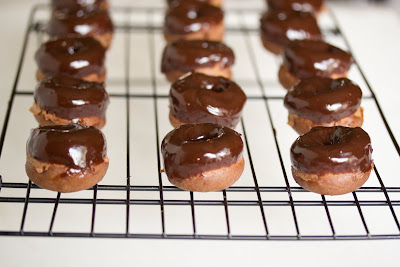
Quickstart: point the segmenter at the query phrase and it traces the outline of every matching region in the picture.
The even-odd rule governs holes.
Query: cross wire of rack
[[[259,9],[227,9],[226,41],[234,47],[238,62],[245,66],[235,68],[235,78],[248,94],[248,102],[237,130],[242,133],[245,149],[246,168],[242,178],[233,186],[221,192],[203,193],[184,192],[170,184],[162,171],[159,144],[165,133],[172,129],[168,121],[168,84],[157,69],[164,44],[162,37],[162,22],[163,10],[159,8],[114,7],[111,11],[116,25],[115,40],[107,62],[108,74],[107,86],[111,100],[105,131],[109,145],[111,162],[109,172],[101,183],[88,190],[70,194],[63,194],[41,189],[29,181],[24,171],[25,143],[30,128],[36,127],[34,120],[27,110],[32,100],[34,81],[33,51],[45,40],[46,17],[50,13],[48,5],[37,5],[32,9],[23,43],[23,47],[2,130],[0,144],[0,166],[3,182],[0,194],[0,236],[23,236],[176,239],[249,240],[363,240],[400,238],[400,225],[397,216],[400,212],[400,185],[382,165],[399,161],[400,149],[372,89],[357,62],[351,73],[364,90],[363,103],[366,110],[366,126],[371,135],[376,152],[374,172],[365,186],[345,196],[325,196],[308,192],[295,184],[291,177],[288,148],[297,135],[286,123],[286,113],[282,107],[284,91],[275,80],[279,59],[262,49],[258,35]],[[326,39],[352,51],[334,14],[329,10],[321,27]],[[383,158],[378,152],[381,144],[391,151],[391,157]],[[142,53],[134,50],[139,41],[145,49]],[[11,170],[6,167],[14,163],[22,167]],[[22,119],[26,125],[18,126]],[[24,110],[17,115],[16,109]]]

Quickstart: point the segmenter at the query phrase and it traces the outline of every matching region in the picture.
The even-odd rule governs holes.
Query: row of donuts
[[[104,83],[106,72],[104,65],[106,52],[111,44],[114,27],[108,12],[108,2],[104,0],[51,0],[52,11],[46,30],[49,40],[41,45],[34,55],[38,69],[36,75],[38,82],[34,92],[34,103],[30,110],[34,115],[40,126],[31,130],[26,147],[26,172],[31,181],[43,188],[63,193],[79,191],[90,188],[102,180],[107,171],[109,163],[105,136],[100,130],[106,123],[106,110],[109,103],[109,97],[105,88]]]
[[[370,138],[366,132],[360,128],[363,123],[363,110],[361,106],[362,92],[359,86],[347,78],[347,74],[354,61],[350,53],[323,41],[322,34],[317,22],[318,16],[326,9],[322,0],[268,0],[268,9],[262,16],[260,20],[261,39],[265,48],[276,55],[282,55],[283,62],[279,69],[278,78],[283,87],[288,90],[284,100],[284,105],[289,111],[288,124],[300,135],[293,144],[291,148],[292,173],[296,182],[307,190],[322,194],[333,195],[345,194],[354,191],[362,186],[367,180],[373,167],[372,150]]]
[[[165,13],[164,28],[164,36],[167,43],[161,59],[161,72],[165,74],[167,80],[172,83],[169,94],[170,122],[175,129],[168,133],[162,142],[161,149],[164,161],[164,170],[170,182],[179,188],[190,191],[200,191],[204,192],[222,190],[230,186],[238,180],[244,170],[243,143],[240,134],[233,130],[240,121],[242,111],[247,98],[239,85],[232,81],[232,67],[235,60],[234,53],[231,48],[222,42],[225,30],[224,21],[224,11],[220,8],[222,1],[177,0],[168,1],[169,5]]]

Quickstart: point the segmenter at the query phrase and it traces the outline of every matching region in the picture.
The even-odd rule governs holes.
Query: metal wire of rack
[[[237,34],[243,37],[245,45],[256,79],[256,85],[260,93],[248,96],[249,101],[258,101],[263,103],[272,132],[269,133],[276,150],[283,180],[285,186],[268,186],[260,185],[260,176],[254,162],[253,146],[251,145],[247,118],[243,118],[240,125],[247,153],[247,162],[253,186],[234,186],[222,191],[222,200],[197,199],[192,191],[187,198],[168,199],[165,194],[182,191],[174,186],[166,185],[163,178],[159,147],[160,139],[160,108],[159,100],[166,100],[168,95],[159,93],[156,77],[156,35],[161,33],[162,28],[153,23],[152,18],[158,9],[113,8],[113,12],[128,16],[133,10],[144,13],[149,20],[144,24],[136,24],[127,19],[124,23],[117,23],[116,30],[126,36],[133,32],[141,32],[145,34],[149,45],[150,77],[149,77],[151,93],[133,94],[130,90],[132,80],[130,76],[132,70],[129,63],[132,46],[130,37],[124,37],[124,78],[122,82],[125,89],[125,93],[110,93],[111,99],[119,99],[125,102],[126,124],[126,185],[100,184],[88,190],[92,197],[65,197],[60,192],[53,197],[32,197],[32,190],[42,190],[25,178],[27,182],[13,182],[11,177],[3,176],[2,188],[10,190],[11,194],[7,196],[0,195],[0,213],[2,205],[23,204],[22,212],[17,219],[20,223],[11,230],[4,230],[0,221],[0,236],[20,236],[110,238],[191,239],[236,240],[361,240],[384,239],[400,239],[400,224],[395,210],[395,206],[400,206],[400,200],[391,200],[391,194],[400,194],[400,187],[396,186],[386,187],[376,164],[374,170],[379,186],[363,187],[352,193],[350,198],[334,200],[322,195],[311,200],[296,200],[295,194],[308,192],[300,187],[291,185],[278,135],[279,130],[274,119],[270,101],[282,101],[282,96],[270,96],[265,93],[265,85],[250,36],[259,30],[247,26],[244,19],[238,23],[238,27],[227,27],[227,34]],[[155,145],[157,173],[157,185],[137,185],[132,181],[131,136],[132,123],[131,112],[131,100],[143,100],[149,100],[154,113]],[[22,68],[25,62],[33,59],[26,59],[26,51],[33,34],[39,36],[39,43],[45,26],[45,21],[35,20],[35,14],[41,10],[47,10],[48,6],[38,5],[32,9],[23,43],[23,47],[2,130],[0,142],[0,161],[4,158],[3,147],[10,135],[9,128],[10,118],[15,108],[14,102],[17,97],[33,95],[31,90],[17,90]],[[90,206],[90,226],[88,231],[54,231],[54,225],[59,213],[59,205]],[[159,219],[161,220],[159,233],[137,233],[131,226],[131,219],[137,215],[131,209],[137,206],[159,206]],[[118,233],[96,231],[95,226],[99,204],[114,207],[124,207],[124,230]],[[304,223],[298,213],[301,207],[319,207],[323,209],[329,226],[329,233],[302,234],[300,224]],[[362,222],[360,231],[356,233],[338,234],[331,210],[336,207],[355,207],[359,218]],[[263,234],[237,234],[232,229],[238,217],[232,217],[232,207],[239,207],[242,214],[246,214],[246,207],[256,208]],[[200,229],[198,207],[219,207],[223,209],[225,231],[212,234],[201,234]],[[166,208],[171,206],[182,206],[190,208],[191,233],[169,233],[166,229]],[[385,219],[391,220],[396,230],[389,234],[377,234],[371,233],[364,211],[364,207],[375,207],[388,209],[390,217]],[[25,229],[28,212],[34,204],[52,204],[50,221],[40,221],[41,224],[48,224],[47,231],[30,231]],[[289,208],[294,230],[290,233],[272,234],[268,207]],[[374,93],[360,67],[356,62],[357,67],[367,85],[370,95],[363,98],[373,101],[392,144],[399,157],[400,149]],[[324,33],[342,38],[350,51],[349,43],[341,30],[333,13],[329,12],[331,18],[335,23],[335,28],[324,29]],[[125,198],[99,198],[98,194],[103,192],[117,192],[125,194]],[[383,193],[384,199],[361,200],[359,196],[368,193]],[[152,192],[157,194],[157,198],[151,199],[133,198],[138,192]],[[236,13],[238,18],[244,18],[247,12],[259,13],[257,10],[229,10]],[[231,193],[246,196],[250,193],[256,195],[252,199],[230,199]],[[266,200],[264,194],[278,194],[287,194],[283,200],[279,198]],[[25,190],[25,197],[17,196],[13,194],[14,190]],[[9,216],[4,212],[2,216]]]

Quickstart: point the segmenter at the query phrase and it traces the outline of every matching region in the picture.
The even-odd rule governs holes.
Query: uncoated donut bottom
[[[40,187],[46,189],[62,193],[66,193],[75,192],[91,188],[92,187],[102,180],[106,173],[108,168],[109,162],[107,156],[102,163],[91,166],[91,170],[87,170],[83,178],[81,173],[67,173],[69,168],[65,165],[52,163],[47,163],[41,162],[27,155],[25,169],[28,176],[31,181]]]
[[[231,165],[226,167],[222,167],[218,169],[207,171],[193,176],[189,178],[182,178],[168,177],[168,180],[174,185],[179,188],[187,191],[204,192],[218,191],[223,190],[229,187],[235,183],[240,177],[244,169],[244,160],[243,155],[239,161]]]
[[[103,73],[99,75],[95,73],[93,73],[83,77],[75,77],[86,81],[93,82],[104,83],[106,76],[106,71],[103,72]],[[38,82],[47,77],[48,76],[38,69],[36,73],[36,78]]]
[[[93,35],[92,37],[99,41],[102,45],[102,46],[108,50],[110,48],[113,38],[113,34],[112,32],[108,32],[100,35]]]
[[[34,115],[36,119],[40,126],[61,125],[65,125],[74,122],[76,122],[72,119],[68,119],[59,117],[42,109],[37,103],[34,103],[30,110]],[[80,117],[78,122],[79,123],[83,125],[96,127],[98,129],[102,129],[104,126],[106,122],[106,118],[105,117],[101,118],[96,116],[90,116],[86,117]]]
[[[368,171],[364,172],[350,172],[337,174],[333,173],[320,174],[308,173],[297,170],[292,167],[292,174],[295,180],[300,186],[309,191],[317,193],[323,195],[340,195],[349,193],[354,191],[360,188],[368,179],[373,168],[373,164]]]
[[[189,124],[193,124],[193,122],[184,122],[180,120],[172,114],[171,109],[169,113],[169,118],[171,125],[175,128],[176,128],[182,125]],[[235,129],[237,125],[237,124],[231,127],[227,126],[228,127],[232,129]]]
[[[322,126],[329,127],[336,126],[357,127],[361,127],[363,123],[363,108],[359,107],[356,112],[349,116],[345,117],[338,121],[334,121],[325,123],[317,123],[293,113],[289,112],[288,119],[288,124],[300,135],[309,132],[313,127]]]
[[[263,38],[261,38],[262,43],[264,47],[265,48],[269,51],[276,55],[281,55],[284,50],[284,46],[278,44],[271,41],[267,40]]]
[[[281,84],[284,88],[288,90],[290,89],[301,80],[301,79],[297,77],[290,73],[287,66],[283,64],[280,67],[278,74],[278,77]],[[335,79],[348,77],[347,76],[347,72],[343,73],[337,74],[332,74],[329,78]]]
[[[225,31],[225,27],[222,20],[222,22],[208,28],[203,28],[196,32],[189,33],[185,34],[169,34],[164,32],[164,37],[167,42],[168,42],[179,39],[192,40],[202,40],[217,41],[221,42],[224,38]]]
[[[208,67],[202,67],[196,68],[192,71],[212,76],[221,76],[228,79],[232,80],[232,72],[230,67],[226,68],[222,68],[219,63],[215,63],[214,66]],[[167,80],[172,83],[174,82],[186,73],[178,70],[174,71],[170,71],[165,73]]]

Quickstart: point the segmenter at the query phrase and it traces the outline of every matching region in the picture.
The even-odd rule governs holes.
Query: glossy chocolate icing
[[[89,10],[94,10],[99,8],[105,5],[107,5],[107,1],[105,0],[51,0],[51,5],[53,10],[63,10],[74,11],[82,9]]]
[[[48,77],[42,80],[38,85],[34,93],[35,102],[43,109],[49,113],[54,114],[59,117],[69,119],[78,119],[81,117],[95,116],[101,119],[105,117],[105,113],[109,102],[109,98],[107,93],[102,84],[94,82],[89,82],[64,76],[57,76],[53,77]]]
[[[180,4],[182,2],[188,1],[186,0],[167,0],[167,3],[169,7],[170,7]],[[209,0],[196,0],[200,2],[204,2],[208,3],[212,1]]]
[[[107,152],[106,141],[102,132],[93,127],[89,127],[78,124],[70,123],[72,124],[64,125],[42,126],[31,130],[30,136],[27,142],[27,155],[43,163],[52,163],[65,165],[70,169],[69,172],[74,173],[91,169],[94,164],[102,163],[106,157]]]
[[[207,3],[198,1],[190,0],[186,0],[174,5],[166,12],[164,24],[164,32],[167,34],[186,34],[199,31],[204,28],[207,29],[220,23],[223,21],[223,11],[219,8],[211,5]]]
[[[288,68],[290,73],[301,79],[309,78],[314,76],[329,77],[334,74],[341,74],[346,73],[354,62],[352,56],[348,53],[334,46],[322,41],[310,40],[297,40],[289,43],[285,48],[283,57],[284,59],[284,63]]]
[[[104,66],[105,48],[96,40],[90,37],[66,37],[58,39],[51,40],[41,45],[37,51],[35,57],[39,70],[48,76],[52,76],[60,74],[72,77],[81,78],[94,73],[99,75],[103,74],[105,69]]]
[[[263,39],[276,43],[283,46],[288,44],[292,40],[300,39],[298,40],[306,39],[321,40],[322,38],[320,30],[315,17],[310,13],[288,10],[284,11],[276,10],[268,10],[262,17],[260,21],[261,23],[261,35]]]
[[[227,78],[210,76],[198,73],[189,73],[172,84],[169,97],[171,114],[179,120],[186,123],[213,123],[232,128],[239,122],[243,107],[246,101],[246,96],[239,86],[235,83]]]
[[[107,33],[112,33],[114,27],[110,17],[107,11],[100,10],[88,11],[79,10],[75,12],[56,11],[48,22],[47,31],[50,37],[63,37],[70,36],[68,37],[81,36],[96,36],[101,35]]]
[[[317,123],[326,123],[334,121],[338,121],[355,113],[360,106],[362,96],[362,92],[360,88],[350,80],[346,78],[334,79],[319,77],[312,77],[301,81],[290,90],[286,95],[284,99],[285,106],[290,112]]]
[[[299,11],[306,12],[316,13],[320,11],[323,5],[323,0],[267,0],[268,5],[269,9],[286,10],[290,9],[293,10]]]
[[[161,149],[164,160],[164,165],[167,176],[177,178],[189,178],[194,175],[200,174],[204,172],[217,169],[223,167],[229,166],[237,162],[241,158],[243,149],[243,143],[241,139],[240,134],[229,128],[214,124],[207,123],[205,124],[190,124],[181,126],[168,133],[162,142]]]
[[[330,173],[365,172],[371,169],[373,161],[371,156],[372,152],[371,142],[368,134],[362,129],[358,127],[354,128],[350,128],[341,126],[333,127],[317,127],[313,128],[307,133],[297,138],[291,148],[291,157],[292,167],[297,170],[307,173],[323,174]]]
[[[164,50],[162,58],[161,71],[164,73],[171,71],[180,71],[185,72],[193,71],[197,68],[207,67],[211,67],[218,63],[220,64],[221,68],[228,68],[232,66],[234,62],[234,54],[231,48],[220,42],[201,40],[184,40],[180,39],[168,43]]]

